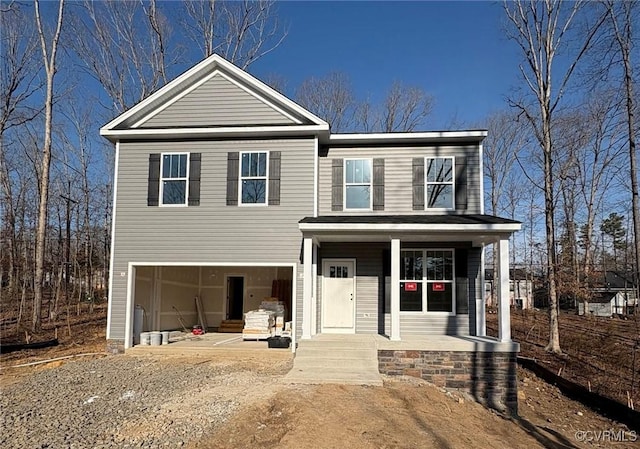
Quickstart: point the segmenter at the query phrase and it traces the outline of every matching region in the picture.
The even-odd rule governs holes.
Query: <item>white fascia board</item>
[[[131,261],[128,265],[135,266],[179,267],[199,267],[197,266],[208,267],[281,267],[292,268],[297,265],[294,263],[282,262],[283,263],[273,262],[168,262],[146,261]]]
[[[390,133],[348,134],[331,134],[329,137],[329,143],[341,144],[358,143],[365,143],[371,141],[406,141],[429,140],[447,140],[476,139],[479,141],[483,140],[487,135],[487,130],[470,130],[466,131],[445,131],[423,132]]]
[[[305,232],[350,231],[356,231],[368,232],[375,231],[386,232],[390,231],[409,232],[480,232],[503,233],[511,233],[521,230],[521,224],[517,223],[509,224],[405,224],[357,223],[359,224],[347,223],[299,223],[299,230]]]
[[[100,129],[100,134],[106,136],[105,132],[113,129],[134,115],[142,111],[151,104],[171,92],[181,84],[202,71],[208,70],[210,66],[214,65],[227,71],[262,93],[267,97],[271,98],[317,125],[324,126],[329,129],[328,123],[278,92],[217,54],[213,54],[179,76],[139,103],[117,117]]]
[[[240,137],[257,135],[265,137],[315,135],[328,131],[328,126],[320,125],[285,125],[283,126],[260,126],[256,127],[252,126],[242,127],[221,127],[161,129],[144,128],[116,130],[102,128],[99,133],[105,137],[114,141],[118,139],[137,139],[160,138],[192,138],[215,137]]]

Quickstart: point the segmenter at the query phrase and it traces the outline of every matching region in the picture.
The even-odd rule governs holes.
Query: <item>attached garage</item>
[[[242,320],[245,312],[259,308],[261,302],[266,298],[277,298],[285,304],[287,321],[292,320],[293,266],[194,266],[166,265],[160,266],[132,265],[133,282],[129,310],[142,309],[144,317],[142,331],[182,330],[181,318],[188,328],[199,323],[195,298],[200,297],[208,330],[216,332],[224,320]],[[132,331],[132,315],[127,327]]]

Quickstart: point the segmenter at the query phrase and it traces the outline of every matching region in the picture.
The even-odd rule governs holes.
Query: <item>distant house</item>
[[[609,317],[615,314],[623,315],[632,314],[637,310],[638,306],[637,288],[636,284],[633,280],[632,274],[626,274],[613,271],[606,271],[604,274],[604,281],[591,287],[591,297],[588,302],[587,310],[590,315]],[[579,315],[584,315],[584,302],[578,303],[578,311]]]
[[[533,308],[533,278],[526,270],[518,268],[511,268],[509,274],[510,274],[509,283],[509,297],[510,305],[519,309],[529,309]],[[493,269],[488,267],[485,271],[485,280],[484,295],[487,306],[492,307],[496,306],[494,299],[496,288],[493,277]]]

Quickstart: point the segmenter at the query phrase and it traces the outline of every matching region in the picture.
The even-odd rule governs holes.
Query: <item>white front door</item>
[[[355,260],[325,260],[323,264],[322,316],[322,332],[329,333],[355,333]]]

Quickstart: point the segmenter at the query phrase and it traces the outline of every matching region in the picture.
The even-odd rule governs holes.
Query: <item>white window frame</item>
[[[451,211],[456,209],[456,203],[455,180],[456,171],[455,156],[426,156],[424,162],[424,204],[425,210],[432,211]],[[449,182],[429,182],[427,177],[428,171],[428,159],[450,159],[452,162],[452,180]],[[428,206],[428,185],[452,185],[452,208],[437,208]]]
[[[160,154],[160,172],[159,181],[160,185],[159,194],[159,200],[158,205],[161,207],[184,207],[188,206],[189,192],[190,161],[190,152],[165,152]],[[164,158],[166,156],[175,156],[177,155],[186,155],[186,177],[168,178],[163,178]],[[177,204],[164,204],[164,181],[181,181],[185,180],[185,202]]]
[[[252,151],[243,151],[239,153],[238,174],[238,206],[243,207],[264,207],[269,205],[269,176],[270,154],[269,150],[254,150]],[[244,154],[254,154],[257,153],[265,153],[267,158],[265,170],[265,176],[242,176],[242,158]],[[265,179],[265,199],[264,203],[244,203],[242,200],[242,184],[243,180],[261,180]]]
[[[400,283],[413,282],[418,282],[422,284],[422,311],[400,311],[400,315],[431,315],[456,316],[456,277],[455,268],[456,264],[454,248],[401,248],[400,253],[400,259],[402,262],[402,253],[406,251],[422,252],[423,262],[423,271],[421,280],[410,280],[400,279],[396,288],[400,289]],[[450,251],[452,254],[452,280],[433,280],[427,278],[427,270],[425,264],[428,251]],[[427,293],[429,283],[446,283],[452,286],[452,312],[432,311],[428,311],[427,307],[428,305]]]
[[[345,158],[343,162],[343,209],[346,211],[373,211],[373,158]],[[370,179],[369,183],[347,183],[346,179],[347,175],[347,161],[368,161],[370,166]],[[369,206],[368,208],[349,208],[347,205],[347,185],[352,186],[369,186],[370,197]]]

